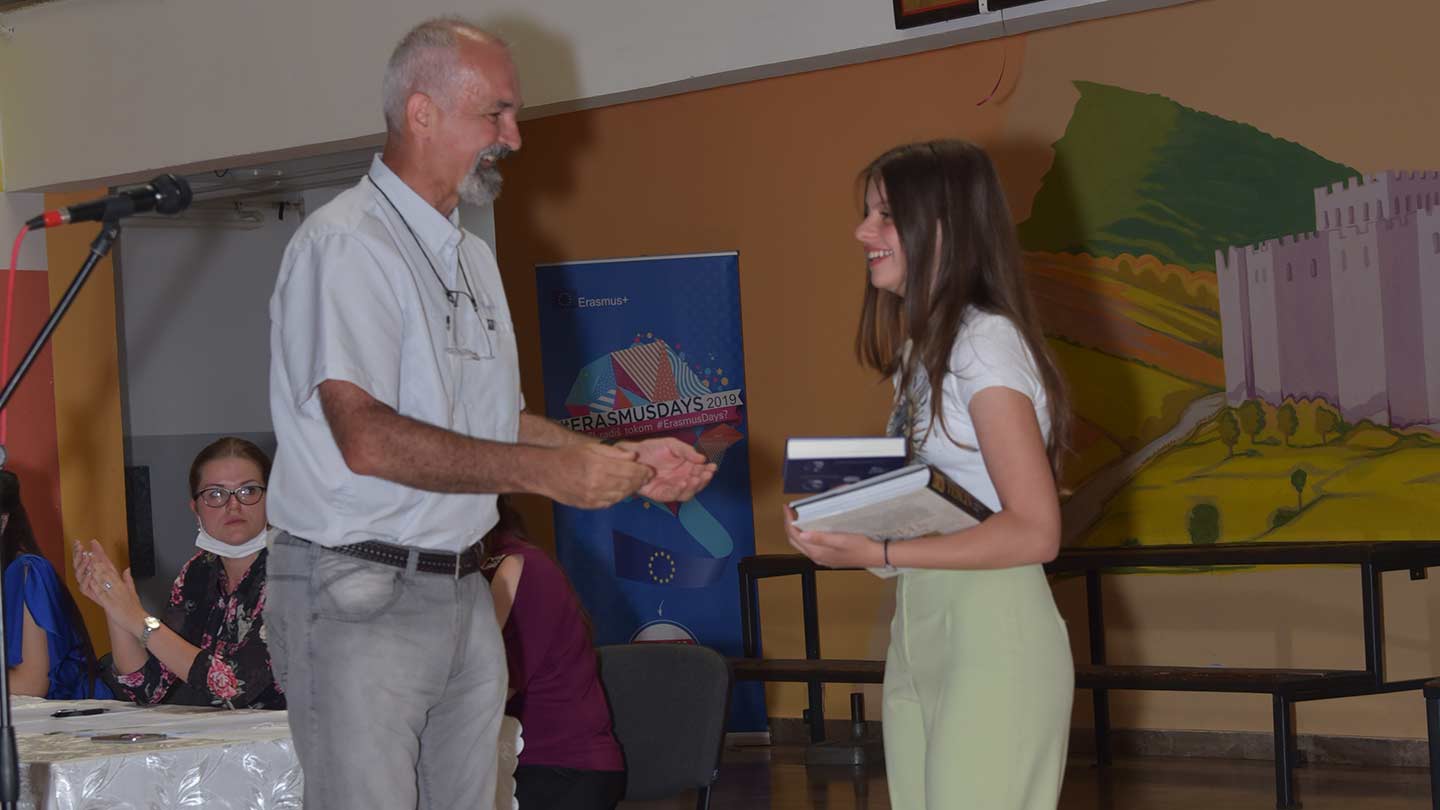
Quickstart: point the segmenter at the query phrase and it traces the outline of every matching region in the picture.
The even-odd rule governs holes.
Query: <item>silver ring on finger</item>
[[[111,582],[107,581],[102,583],[104,589],[107,591],[111,590],[113,586]]]

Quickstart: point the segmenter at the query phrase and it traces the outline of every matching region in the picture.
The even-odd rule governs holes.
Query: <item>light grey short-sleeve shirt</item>
[[[270,523],[296,536],[327,546],[377,540],[435,550],[458,551],[478,541],[498,520],[494,495],[433,493],[354,473],[346,466],[322,412],[317,389],[324,380],[349,381],[404,416],[473,437],[514,443],[523,406],[513,323],[493,253],[482,240],[458,227],[458,215],[444,216],[418,196],[376,156],[367,177],[306,218],[287,247],[270,305],[271,339],[270,402],[278,446],[267,495]]]

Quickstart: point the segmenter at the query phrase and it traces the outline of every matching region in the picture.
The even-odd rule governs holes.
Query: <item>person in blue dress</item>
[[[76,605],[51,563],[41,554],[21,499],[19,479],[12,471],[0,470],[0,539],[3,543],[3,618],[5,625],[5,655],[11,693],[56,699],[111,698],[110,690],[96,679],[98,670],[93,648]]]

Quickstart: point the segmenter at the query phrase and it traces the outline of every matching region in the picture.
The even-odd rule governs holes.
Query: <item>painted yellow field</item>
[[[1336,441],[1328,445],[1289,447],[1269,440],[1255,444],[1242,437],[1229,458],[1213,422],[1197,431],[1190,441],[1161,454],[1139,472],[1107,505],[1100,520],[1081,538],[1084,545],[1117,545],[1130,541],[1148,545],[1189,543],[1189,511],[1201,502],[1215,505],[1220,513],[1220,542],[1354,540],[1440,539],[1440,443],[1420,436],[1402,437],[1383,428],[1363,426],[1351,430],[1357,442]],[[1305,488],[1298,497],[1290,477],[1297,468],[1306,472]],[[1298,509],[1288,521],[1276,526],[1277,512]]]
[[[1184,409],[1197,398],[1216,390],[1139,363],[1062,340],[1051,339],[1050,344],[1067,379],[1071,381],[1070,389],[1073,411],[1119,448],[1131,452],[1163,434],[1175,425]]]

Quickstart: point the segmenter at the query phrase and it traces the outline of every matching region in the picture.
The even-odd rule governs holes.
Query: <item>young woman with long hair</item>
[[[1024,279],[1015,228],[992,162],[979,146],[946,140],[900,146],[876,158],[861,174],[866,214],[854,233],[865,252],[868,280],[856,343],[858,358],[896,385],[891,431],[909,437],[912,459],[938,468],[994,510],[993,516],[965,532],[890,542],[849,534],[800,531],[786,510],[789,542],[816,562],[833,566],[863,566],[898,571],[897,601],[886,662],[883,719],[888,780],[892,807],[917,809],[1051,810],[1056,807],[1064,770],[1073,690],[1073,664],[1066,632],[1041,567],[1059,552],[1060,512],[1056,479],[1069,419],[1062,378],[1046,345]]]

